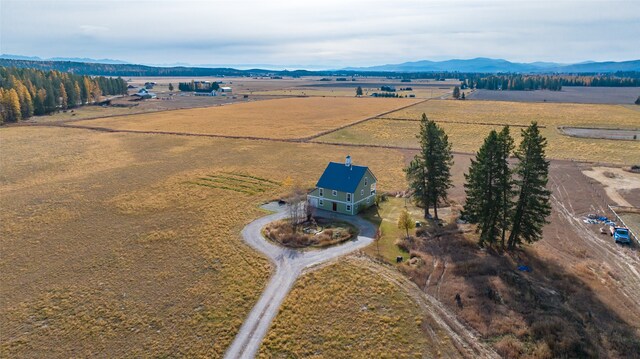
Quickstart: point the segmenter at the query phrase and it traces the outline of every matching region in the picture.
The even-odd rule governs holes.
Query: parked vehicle
[[[630,244],[630,234],[628,229],[624,227],[620,227],[610,226],[610,233],[613,238],[614,236],[614,239],[615,243]]]

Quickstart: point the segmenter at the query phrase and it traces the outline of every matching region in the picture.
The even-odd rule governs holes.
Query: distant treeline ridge
[[[27,119],[33,115],[42,115],[98,101],[101,96],[127,94],[127,83],[122,78],[93,77],[62,72],[56,70],[46,71],[26,68],[0,67],[0,124],[6,122],[16,122],[20,120]]]

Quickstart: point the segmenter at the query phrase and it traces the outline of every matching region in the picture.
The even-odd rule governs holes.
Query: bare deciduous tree
[[[289,219],[291,223],[294,234],[298,230],[298,226],[307,218],[308,214],[308,204],[306,196],[306,192],[299,186],[294,186],[291,191],[288,197],[288,207]]]

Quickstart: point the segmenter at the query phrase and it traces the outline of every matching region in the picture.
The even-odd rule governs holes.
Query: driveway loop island
[[[353,252],[366,246],[373,242],[376,231],[375,225],[359,217],[340,214],[319,210],[322,217],[337,219],[351,223],[358,228],[359,234],[356,238],[337,245],[321,249],[305,250],[288,248],[276,245],[263,237],[261,231],[268,223],[286,218],[288,213],[286,205],[280,206],[276,203],[270,203],[262,207],[277,212],[252,221],[242,231],[242,237],[245,242],[269,258],[275,266],[275,270],[264,291],[244,322],[231,345],[225,353],[225,358],[230,359],[255,357],[260,345],[280,307],[284,299],[291,289],[295,281],[305,269]]]

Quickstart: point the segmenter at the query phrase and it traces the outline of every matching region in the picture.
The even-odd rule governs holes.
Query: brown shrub
[[[505,336],[501,340],[494,344],[494,346],[498,353],[504,358],[513,359],[521,357],[524,351],[524,347],[523,343],[516,338],[512,336]]]

